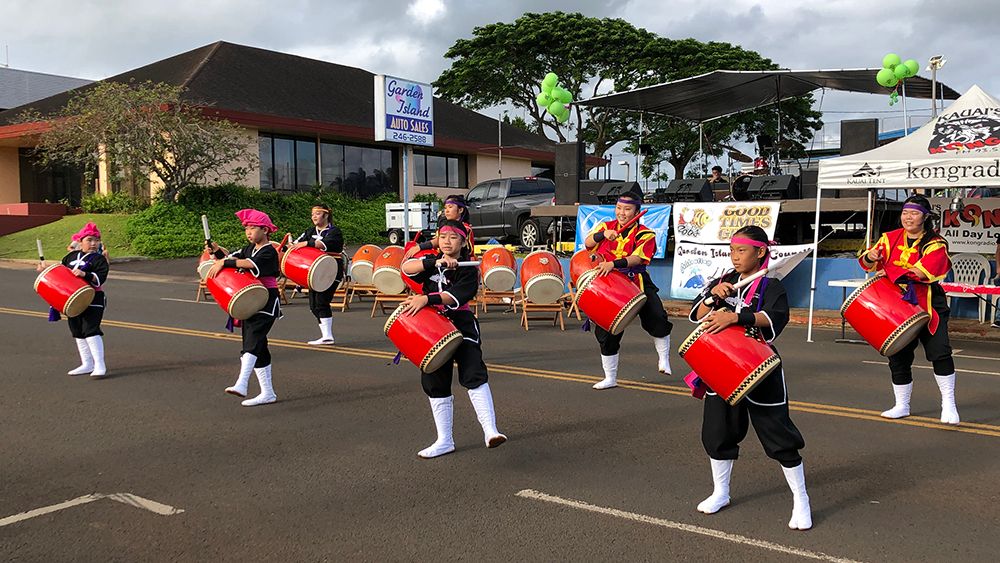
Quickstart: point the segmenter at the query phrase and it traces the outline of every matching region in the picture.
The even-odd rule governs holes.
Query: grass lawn
[[[95,222],[102,234],[102,240],[112,259],[127,256],[135,256],[124,233],[125,224],[130,215],[123,214],[81,214],[67,216],[55,222],[0,237],[0,258],[29,259],[37,259],[36,239],[41,239],[46,260],[60,260],[67,252],[66,248],[71,241],[71,236],[78,231],[89,221]]]

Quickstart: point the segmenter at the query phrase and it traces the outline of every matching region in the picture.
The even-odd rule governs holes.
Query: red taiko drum
[[[304,246],[283,253],[280,263],[280,270],[287,278],[300,286],[307,287],[311,290],[319,292],[325,291],[333,285],[339,272],[339,262],[336,258],[317,248]]]
[[[507,292],[512,290],[516,282],[516,261],[513,253],[504,247],[496,247],[485,252],[481,259],[480,270],[485,287],[491,291],[500,292]]]
[[[384,326],[384,332],[405,357],[424,372],[432,372],[449,362],[464,338],[450,320],[434,307],[425,307],[419,310],[416,315],[403,314],[404,305],[400,305],[391,315]]]
[[[528,300],[537,304],[543,304],[554,303],[563,295],[565,287],[561,265],[555,255],[548,251],[540,250],[528,254],[522,262],[520,274],[521,286]]]
[[[401,273],[402,278],[405,283],[414,293],[418,294],[422,293],[423,289],[422,285],[409,276],[404,273]],[[422,259],[427,256],[432,255],[436,255],[437,251],[433,249],[428,249],[426,250],[419,250],[412,256],[404,261],[415,259]],[[413,241],[409,241],[404,248],[404,253],[412,247],[417,245],[417,243]]]
[[[362,285],[371,285],[375,259],[381,252],[381,248],[376,245],[368,244],[359,248],[353,256],[351,261],[350,274],[353,282]]]
[[[406,291],[407,285],[404,281],[401,267],[404,251],[403,247],[397,246],[387,246],[376,258],[373,266],[372,283],[383,294],[401,294]]]
[[[597,267],[603,260],[601,256],[590,250],[584,249],[575,253],[571,259],[570,264],[570,281],[574,286],[578,286],[580,275]]]
[[[898,352],[913,340],[930,320],[930,315],[919,307],[902,299],[903,291],[896,285],[882,275],[868,280],[854,291],[843,304],[840,311],[845,320],[871,345],[884,356],[890,356]]]
[[[220,307],[230,316],[238,320],[244,320],[254,315],[267,304],[268,296],[268,289],[251,274],[241,270],[230,268],[224,268],[214,277],[206,279],[206,287]]]
[[[679,354],[692,368],[695,373],[716,393],[731,405],[735,405],[751,390],[772,372],[780,367],[780,357],[762,340],[746,336],[746,329],[738,326],[730,326],[715,334],[705,333],[704,324],[700,324],[680,346]]]
[[[82,278],[75,276],[71,269],[61,264],[55,264],[48,267],[39,274],[34,283],[34,290],[52,307],[67,317],[75,317],[85,312],[92,302],[95,295],[95,288]]]
[[[645,303],[647,298],[637,285],[630,281],[627,276],[617,271],[612,271],[604,276],[599,276],[595,270],[581,275],[576,296],[577,307],[599,326],[612,334],[620,334],[635,318]]]

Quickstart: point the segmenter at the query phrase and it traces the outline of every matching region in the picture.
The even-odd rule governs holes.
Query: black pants
[[[644,292],[647,298],[638,315],[643,329],[654,338],[666,337],[671,333],[672,325],[658,295],[658,288],[651,280],[647,273],[642,273]],[[620,345],[624,332],[614,335],[600,327],[595,326],[594,332],[597,340],[600,344],[601,354],[605,356],[613,356],[619,353]]]
[[[790,418],[783,374],[780,368],[771,374],[734,406],[730,406],[724,399],[714,393],[705,395],[702,434],[703,445],[709,457],[719,460],[734,460],[738,458],[740,442],[745,438],[751,421],[767,456],[790,468],[795,467],[803,461],[798,451],[805,446],[804,439]]]
[[[488,372],[482,357],[481,340],[478,322],[470,311],[451,311],[447,315],[463,335],[463,340],[452,358],[440,368],[432,372],[421,372],[421,386],[429,398],[445,398],[452,395],[451,387],[453,376],[453,365],[457,364],[458,368],[459,384],[468,389],[474,389],[488,382]]]
[[[77,339],[83,339],[94,336],[102,336],[101,324],[106,304],[106,299],[104,291],[97,291],[91,304],[83,313],[75,317],[68,317],[67,322],[72,336]]]
[[[323,318],[332,318],[332,311],[330,304],[333,298],[335,292],[339,286],[340,280],[336,280],[326,291],[318,292],[310,289],[308,294],[310,311],[319,320]]]
[[[939,322],[936,332],[932,335],[925,326],[916,338],[900,351],[888,358],[893,385],[904,385],[912,383],[912,365],[918,343],[923,346],[926,359],[933,364],[933,370],[936,375],[950,375],[955,373],[955,367],[948,332],[948,321],[950,314],[950,309],[945,305],[941,307],[936,294],[932,298],[932,304],[939,317]],[[947,299],[943,295],[939,300],[943,301]]]
[[[268,347],[267,335],[275,322],[280,316],[280,306],[278,302],[278,290],[269,288],[269,300],[262,310],[242,322],[242,347],[241,354],[246,353],[253,354],[256,358],[255,368],[262,368],[271,364],[271,357]]]

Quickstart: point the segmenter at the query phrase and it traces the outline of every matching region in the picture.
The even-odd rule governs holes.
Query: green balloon
[[[908,77],[916,76],[920,69],[920,65],[916,60],[912,59],[907,59],[903,64],[908,70]]]
[[[901,64],[901,60],[899,56],[892,53],[890,53],[884,56],[882,63],[883,68],[889,69],[893,69],[897,65]]]
[[[551,88],[557,85],[558,81],[558,76],[554,73],[550,72],[545,75],[543,79],[542,84],[547,86]]]
[[[565,123],[568,121],[570,114],[567,110],[566,112],[559,115],[556,118],[559,123]]]
[[[879,70],[876,76],[876,80],[879,85],[886,87],[890,87],[894,85],[896,80],[893,70],[884,68]]]
[[[905,65],[901,64],[895,66],[893,70],[894,77],[898,80],[903,80],[909,76],[909,69]]]
[[[553,101],[547,108],[548,112],[555,116],[560,114],[565,110],[565,105],[561,102],[557,101]]]
[[[894,87],[899,83],[899,79],[897,79],[894,74],[886,85],[886,86],[890,88]]]
[[[572,99],[572,93],[567,90],[560,88],[557,94],[556,98],[565,104],[571,103]]]
[[[555,88],[555,84],[546,84],[544,81],[541,86],[542,91],[547,97],[553,98],[553,92]]]
[[[539,107],[546,108],[551,104],[553,100],[548,95],[543,92],[536,97],[536,101]]]

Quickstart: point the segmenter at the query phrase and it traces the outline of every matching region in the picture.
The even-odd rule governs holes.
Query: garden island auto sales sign
[[[431,85],[385,75],[375,75],[374,92],[375,117],[374,126],[376,141],[391,141],[406,144],[433,147],[434,143],[433,100],[433,91]]]

